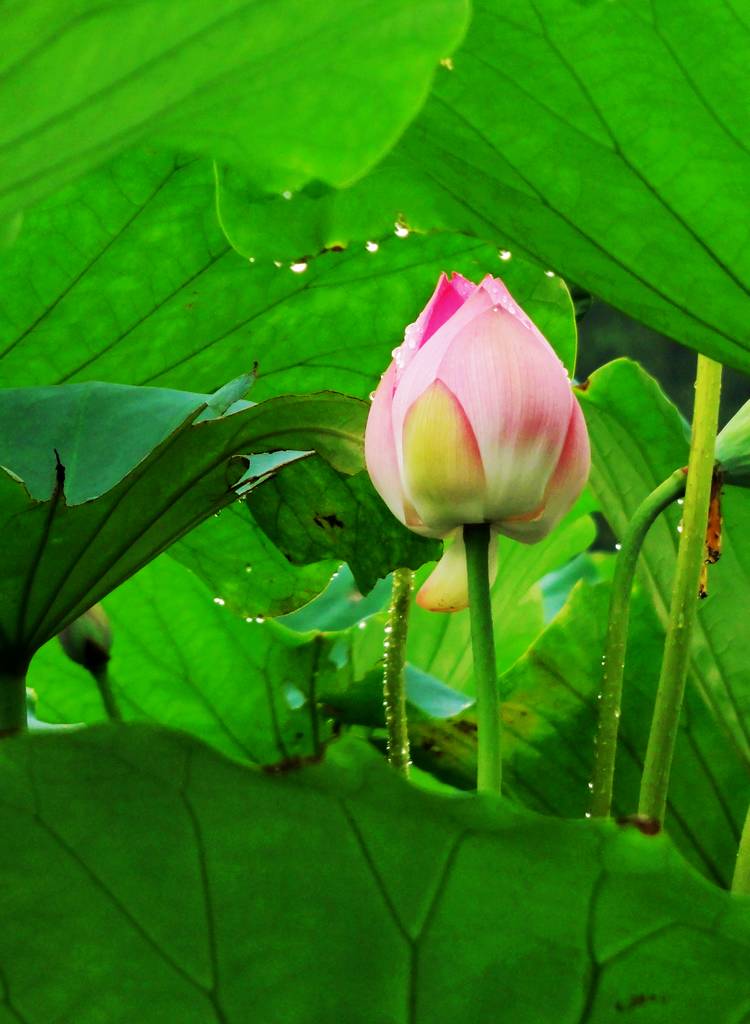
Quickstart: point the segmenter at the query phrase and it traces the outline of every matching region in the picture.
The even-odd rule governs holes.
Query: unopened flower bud
[[[586,482],[590,466],[590,448],[585,422],[560,358],[499,280],[488,275],[478,286],[455,273],[449,279],[443,274],[431,299],[415,323],[411,325],[375,393],[366,429],[365,450],[368,471],[381,497],[400,521],[419,534],[444,538],[470,523],[490,523],[493,530],[529,544],[544,538],[575,502]],[[458,610],[469,603],[463,545],[455,541],[416,598],[421,605],[436,610]]]
[[[102,606],[98,603],[82,615],[63,630],[59,635],[60,642],[68,657],[94,674],[102,670],[109,660],[112,644],[112,632],[109,620]]]

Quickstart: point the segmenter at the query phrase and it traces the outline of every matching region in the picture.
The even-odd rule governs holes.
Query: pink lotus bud
[[[410,325],[375,393],[365,435],[366,462],[374,485],[397,519],[418,533],[442,538],[468,523],[491,523],[493,530],[530,544],[546,536],[575,502],[589,476],[590,452],[586,425],[561,361],[500,280],[487,275],[478,286],[456,273],[449,279],[443,274],[431,299],[415,323]],[[456,610],[468,604],[465,560],[461,538],[451,546],[416,598],[421,605],[437,610]]]

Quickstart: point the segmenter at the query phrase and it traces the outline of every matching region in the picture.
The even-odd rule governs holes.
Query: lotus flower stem
[[[610,600],[608,625],[603,662],[603,670],[594,758],[591,811],[592,817],[605,817],[610,815],[620,713],[631,594],[639,554],[648,531],[658,515],[685,492],[686,480],[686,469],[679,469],[673,473],[641,502],[628,523],[616,560]]]
[[[26,710],[26,673],[25,668],[14,670],[9,668],[0,672],[0,739],[6,738],[25,731],[27,723]]]
[[[410,765],[410,755],[404,671],[409,612],[413,581],[413,572],[409,569],[402,568],[394,571],[392,578],[392,593],[386,629],[387,634],[384,663],[384,697],[385,717],[388,736],[387,745],[388,762],[401,773],[408,777]]]
[[[741,836],[731,888],[731,892],[750,896],[750,809],[749,809]]]
[[[469,603],[477,705],[478,735],[478,765],[477,788],[480,792],[500,793],[502,776],[500,723],[501,717],[498,690],[488,565],[490,526],[486,524],[464,525],[463,532],[467,560]]]
[[[670,773],[689,661],[691,639],[695,620],[700,574],[704,558],[706,527],[715,454],[722,366],[707,357],[699,354],[696,381],[696,391],[682,528],[673,587],[665,647],[640,791],[639,813],[662,823],[665,811]]]

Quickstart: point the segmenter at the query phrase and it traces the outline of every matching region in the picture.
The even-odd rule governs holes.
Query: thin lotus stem
[[[488,564],[490,529],[488,524],[464,525],[463,532],[466,550],[471,631],[477,701],[478,741],[478,765],[477,788],[480,792],[500,793],[502,775],[501,752],[501,712],[498,692]]]
[[[402,568],[394,571],[392,578],[392,593],[386,629],[387,636],[384,663],[384,701],[386,725],[388,734],[387,753],[389,763],[407,777],[409,773],[410,755],[404,670],[409,611],[413,580],[412,570]]]
[[[26,702],[26,667],[17,667],[0,670],[0,739],[16,735],[24,731],[27,725]]]
[[[631,594],[639,554],[648,531],[658,515],[685,492],[686,469],[678,469],[641,502],[629,522],[622,539],[621,548],[616,559],[610,599],[608,625],[603,662],[603,672],[594,758],[591,811],[593,817],[610,816],[619,724]]]
[[[714,461],[722,371],[721,365],[699,354],[696,381],[696,392],[682,528],[673,587],[666,640],[640,792],[639,813],[660,822],[664,819],[671,768],[689,661],[690,645],[695,619],[701,569],[704,560],[706,529]]]
[[[750,810],[749,808],[745,822],[739,846],[731,888],[731,892],[750,896]]]
[[[122,721],[122,714],[114,695],[111,684],[111,679],[109,675],[107,664],[106,663],[96,670],[90,670],[95,681],[104,707],[108,717],[112,721]]]

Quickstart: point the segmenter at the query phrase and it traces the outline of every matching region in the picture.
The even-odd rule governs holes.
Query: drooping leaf
[[[206,1022],[260,1020],[298,1024],[340,1018],[366,1023],[487,1020],[500,1011],[508,1024],[608,1022],[635,1008],[642,1020],[740,1020],[750,996],[746,969],[750,930],[746,904],[721,893],[689,870],[666,838],[607,823],[573,823],[540,818],[498,800],[430,794],[408,784],[357,745],[342,745],[332,763],[276,778],[221,758],[183,735],[131,727],[5,741],[0,752],[3,902],[0,941],[5,1017],[34,1024],[70,1019],[86,1024],[109,1020]],[[39,971],[39,955],[51,946],[56,952]]]
[[[404,237],[403,210],[409,210],[409,226],[424,233],[446,224],[430,204],[430,186],[413,188],[409,176],[411,172],[396,159],[389,158],[362,182],[348,189],[325,189],[317,186],[301,191],[290,204],[281,197],[265,195],[226,170],[217,174],[217,208],[221,225],[227,239],[240,254],[254,260],[269,258],[299,266],[316,253],[336,247],[356,247],[364,242],[368,252],[374,255],[395,230]],[[513,295],[549,340],[572,376],[575,368],[577,339],[573,304],[566,283],[558,275],[542,273],[538,266],[503,251],[500,265],[490,265],[486,271],[502,277]]]
[[[27,418],[38,392],[31,388],[0,392],[0,408],[7,433],[3,438],[4,469],[0,475],[0,516],[6,555],[2,560],[0,596],[0,637],[4,651],[21,669],[36,648],[196,524],[236,499],[236,488],[248,463],[234,456],[279,449],[315,448],[349,472],[361,468],[361,441],[366,405],[333,393],[275,399],[223,417],[199,420],[206,404],[196,405],[173,426],[173,405],[167,399],[161,439],[157,444],[155,429],[138,411],[138,389],[82,384],[76,388],[44,389],[44,415]],[[154,391],[144,389],[143,414],[155,408]],[[107,450],[120,446],[125,454],[120,462],[113,454],[114,471],[107,461]],[[121,395],[126,394],[129,416],[119,414]],[[73,489],[72,498],[67,493],[68,465]],[[28,490],[21,477],[30,475]],[[71,407],[81,416],[67,415]],[[102,401],[102,388],[110,400]],[[87,416],[95,408],[96,419]]]
[[[366,471],[349,476],[337,472],[321,458],[314,456],[283,469],[248,497],[248,505],[255,520],[279,549],[297,566],[331,557],[347,561],[360,592],[368,593],[378,580],[399,567],[417,568],[439,556],[440,543],[419,536],[406,528],[394,517],[375,490]]]
[[[146,139],[235,161],[249,168],[255,181],[274,191],[294,188],[316,177],[339,185],[353,180],[387,151],[423,103],[438,61],[455,48],[467,27],[468,7],[464,0],[385,0],[376,10],[366,4],[280,0],[271,7],[258,1],[220,0],[207,6],[194,0],[145,0],[136,6],[30,0],[5,11],[0,104],[5,112],[0,143],[0,211],[11,211],[69,181],[125,147]]]
[[[517,299],[540,324],[570,369],[574,363],[576,335],[569,296],[561,280],[547,278],[538,267],[500,261],[495,247],[462,237],[395,237],[391,222],[378,237],[380,250],[370,253],[362,242],[343,252],[326,252],[310,260],[301,274],[288,269],[297,252],[276,267],[269,256],[250,263],[232,250],[216,222],[212,170],[208,163],[135,150],[27,212],[21,237],[0,263],[0,384],[11,386],[102,380],[210,391],[257,361],[259,374],[253,398],[330,388],[365,398],[375,387],[408,323],[414,320],[429,297],[441,271],[457,270],[478,281],[485,273],[504,274]],[[294,220],[297,200],[282,201]]]
[[[467,37],[448,68],[441,69],[424,110],[384,162],[346,194],[312,197],[300,221],[314,220],[325,237],[373,229],[399,218],[414,229],[458,231],[484,238],[513,253],[527,255],[655,329],[739,369],[750,370],[750,255],[746,230],[750,157],[747,111],[750,97],[745,69],[750,53],[750,22],[736,6],[693,0],[687,9],[667,0],[638,0],[625,6],[564,0],[525,0],[510,7],[502,0],[478,0]]]

